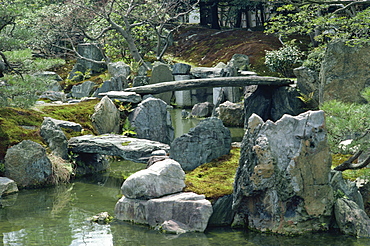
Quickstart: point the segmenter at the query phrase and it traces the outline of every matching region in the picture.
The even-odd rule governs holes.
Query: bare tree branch
[[[350,169],[353,170],[360,169],[367,166],[369,163],[370,165],[370,154],[363,162],[354,164],[353,162],[361,155],[363,151],[361,150],[358,151],[346,161],[341,164],[335,168],[333,169],[337,171],[342,171]]]

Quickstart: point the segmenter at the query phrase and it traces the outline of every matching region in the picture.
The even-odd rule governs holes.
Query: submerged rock
[[[6,177],[0,177],[0,198],[7,195],[17,192],[18,192],[18,188],[16,183],[14,182],[15,181]],[[1,207],[1,202],[0,205]]]

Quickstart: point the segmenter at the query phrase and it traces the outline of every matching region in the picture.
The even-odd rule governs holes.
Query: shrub
[[[323,60],[325,53],[325,49],[321,46],[319,47],[317,47],[314,49],[308,54],[307,59],[303,62],[303,66],[304,66],[314,71],[319,72],[321,67],[321,64]]]
[[[292,77],[293,75],[293,68],[297,67],[301,64],[301,60],[302,54],[296,46],[292,45],[285,44],[285,45],[277,50],[270,51],[266,51],[265,62],[266,66],[273,72],[277,72],[283,76],[286,77]]]

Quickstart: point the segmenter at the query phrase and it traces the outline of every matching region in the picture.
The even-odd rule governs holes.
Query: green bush
[[[304,66],[314,71],[319,72],[321,67],[321,64],[323,60],[325,54],[325,50],[323,46],[319,46],[321,47],[317,47],[310,52],[307,56],[307,59],[303,62],[303,66]]]
[[[293,75],[293,68],[297,67],[301,64],[301,60],[302,54],[297,47],[293,45],[285,44],[280,49],[271,51],[266,51],[265,59],[265,63],[268,68],[273,72],[276,72],[280,74],[285,77],[292,77]]]

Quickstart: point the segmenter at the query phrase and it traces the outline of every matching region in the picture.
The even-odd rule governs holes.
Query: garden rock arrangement
[[[185,174],[179,163],[171,159],[167,159],[155,163],[148,168],[140,171],[130,176],[123,184],[121,188],[123,196],[117,203],[115,207],[116,218],[120,220],[129,221],[136,223],[145,224],[158,229],[177,234],[191,231],[202,232],[206,229],[209,219],[212,213],[212,205],[204,196],[189,192],[181,192],[185,185],[184,181]]]

